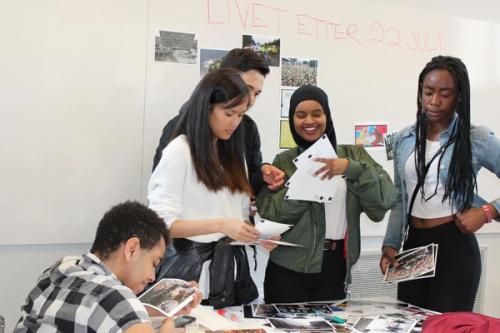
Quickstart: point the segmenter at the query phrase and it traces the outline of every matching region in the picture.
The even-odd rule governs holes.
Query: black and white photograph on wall
[[[229,52],[229,50],[217,49],[210,49],[200,48],[200,77],[202,77],[206,74],[212,71],[220,68],[222,62],[222,58]]]
[[[242,48],[250,48],[262,56],[266,61],[269,66],[280,66],[280,39],[276,37],[255,35],[242,35]]]
[[[188,64],[197,64],[198,48],[198,38],[196,33],[177,32],[160,30],[155,37],[155,61],[164,62]]]
[[[281,117],[284,118],[288,118],[289,112],[290,99],[295,89],[283,89],[282,87],[281,92]]]
[[[282,60],[282,77],[281,75],[282,82],[281,86],[294,87],[300,87],[304,85],[317,85],[318,64],[318,60],[308,59],[302,59],[290,57],[284,58]]]

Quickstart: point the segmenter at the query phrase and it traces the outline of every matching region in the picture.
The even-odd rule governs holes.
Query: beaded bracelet
[[[487,221],[486,222],[486,223],[490,223],[493,220],[491,212],[491,209],[488,204],[486,204],[482,206],[482,208],[486,216]]]

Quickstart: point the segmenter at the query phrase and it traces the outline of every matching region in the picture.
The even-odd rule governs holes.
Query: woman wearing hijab
[[[272,164],[284,171],[288,180],[294,174],[296,167],[293,160],[325,134],[328,138],[336,152],[338,158],[319,158],[315,161],[325,164],[313,174],[324,180],[334,177],[343,177],[331,203],[284,199],[288,189],[284,186],[274,191],[263,187],[257,198],[257,205],[259,213],[263,218],[282,223],[295,225],[292,229],[283,234],[282,240],[300,245],[300,247],[290,247],[280,246],[270,253],[270,259],[265,273],[264,294],[266,303],[302,302],[341,299],[345,298],[347,287],[351,281],[350,269],[359,258],[360,248],[360,214],[364,212],[373,221],[382,221],[386,211],[392,207],[397,199],[397,191],[387,173],[368,154],[362,147],[351,145],[337,145],[335,132],[326,93],[316,86],[307,85],[297,89],[291,97],[289,113],[290,129],[297,147],[278,154]]]

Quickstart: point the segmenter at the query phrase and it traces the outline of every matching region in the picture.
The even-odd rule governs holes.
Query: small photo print
[[[224,330],[209,331],[205,331],[205,333],[267,333],[265,332],[267,331],[262,328],[241,328],[243,329]]]
[[[332,310],[331,310],[327,304],[316,303],[318,304],[276,304],[276,307],[280,313],[295,316],[303,316],[314,315],[316,316],[318,312],[325,314],[333,314]]]
[[[287,119],[281,119],[280,122],[280,141],[279,139],[280,144],[279,148],[282,149],[287,149],[296,147],[296,144],[292,136],[289,125],[289,120]]]
[[[390,133],[386,133],[384,136],[384,141],[386,153],[387,160],[393,160],[394,158],[394,140],[397,133],[398,132],[392,132]]]
[[[196,64],[198,53],[198,36],[194,33],[176,32],[159,30],[159,32],[155,37],[155,61],[188,64]]]
[[[398,282],[434,276],[437,254],[437,244],[429,244],[428,246],[407,250],[395,256],[398,264],[397,266],[390,265],[388,268],[384,277],[384,282]]]
[[[262,317],[266,318],[270,317],[274,317],[277,315],[278,311],[274,304],[252,304],[252,309],[254,317]]]
[[[300,87],[304,85],[317,85],[318,60],[304,59],[294,58],[291,57],[287,58],[282,58],[282,72],[281,76],[282,86],[295,87]]]
[[[397,314],[388,314],[386,315],[380,315],[374,318],[369,321],[366,321],[362,324],[367,324],[360,330],[363,332],[372,332],[376,333],[380,332],[409,333],[415,325],[417,321],[411,318],[407,318],[403,315]],[[356,329],[360,329],[358,323],[353,327]]]
[[[362,147],[369,148],[384,147],[384,136],[387,132],[387,124],[355,124],[355,145],[364,146]]]
[[[292,95],[295,90],[293,89],[281,89],[281,117],[284,118],[288,118],[289,114],[289,111],[290,99]]]
[[[166,278],[159,281],[138,298],[145,305],[153,308],[159,311],[163,314],[170,317],[174,315],[178,311],[193,299],[196,289],[190,286],[186,281],[178,279],[172,279]]]
[[[242,35],[242,48],[250,48],[262,56],[266,61],[269,66],[279,66],[280,56],[280,38],[267,36],[253,35]]]
[[[304,330],[313,331],[332,331],[333,327],[329,323],[322,319],[317,319],[295,318],[269,318],[268,320],[274,328],[283,330],[288,331],[300,331]]]
[[[206,49],[202,48],[200,51],[200,76],[202,77],[208,73],[212,71],[220,68],[222,61],[223,57],[230,51],[219,49]]]

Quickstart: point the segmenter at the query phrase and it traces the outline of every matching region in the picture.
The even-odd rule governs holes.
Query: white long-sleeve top
[[[243,220],[249,220],[249,196],[245,193],[238,192],[232,193],[226,188],[215,192],[210,191],[198,178],[194,168],[186,135],[180,135],[170,142],[163,151],[161,160],[151,176],[148,187],[148,193],[149,207],[155,211],[165,222],[170,229],[176,220],[197,220],[227,218],[233,218]],[[213,242],[225,236],[221,233],[210,234],[188,237],[191,241],[204,242]]]

